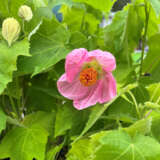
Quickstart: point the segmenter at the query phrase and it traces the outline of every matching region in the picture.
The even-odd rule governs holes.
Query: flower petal
[[[116,96],[117,92],[116,86],[116,82],[112,74],[113,73],[108,72],[108,74],[107,72],[105,78],[101,80],[100,89],[101,87],[100,91],[101,89],[101,95],[99,99],[99,103],[103,103],[111,100]]]
[[[65,69],[67,76],[67,80],[68,82],[72,82],[77,74],[79,72],[80,72],[82,66],[84,61],[85,61],[88,54],[88,51],[86,49],[82,48],[78,49],[76,49],[69,53],[66,58]]]
[[[74,104],[73,102],[75,108],[79,110],[81,110],[89,107],[94,105],[98,102],[99,98],[99,80],[95,85],[90,88],[90,90],[87,95],[80,99],[74,100]]]
[[[70,83],[67,81],[67,77],[66,74],[63,74],[58,81],[57,84],[59,92],[65,97],[69,99],[77,99],[82,98],[88,94],[89,89],[88,87],[84,87],[80,82],[77,75],[77,78],[75,79]]]
[[[87,95],[80,99],[74,100],[74,104],[75,108],[79,109],[80,110],[88,107],[91,106],[95,105],[97,102],[102,103],[112,100],[116,95],[116,82],[113,76],[112,77],[112,73],[108,72],[104,78],[104,79],[99,80],[90,90],[88,94],[89,95]]]
[[[88,54],[89,58],[91,58],[95,57],[97,60],[102,66],[105,71],[111,71],[115,69],[116,67],[116,63],[115,58],[111,53],[99,50],[92,50],[94,51],[90,51]]]

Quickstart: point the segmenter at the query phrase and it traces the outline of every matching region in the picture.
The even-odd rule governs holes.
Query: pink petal
[[[113,73],[108,72],[108,74],[107,72],[105,78],[101,80],[101,95],[99,101],[99,103],[103,103],[111,100],[116,96],[117,92],[116,86],[116,82],[112,74]]]
[[[115,69],[116,67],[116,63],[115,58],[111,53],[99,50],[92,50],[94,51],[90,51],[88,54],[89,58],[95,57],[97,60],[102,66],[104,70],[108,72],[109,71],[111,71]]]
[[[66,58],[65,69],[67,76],[67,80],[68,82],[72,82],[77,74],[79,72],[80,72],[82,66],[84,61],[85,61],[87,56],[88,52],[86,49],[82,48],[78,49],[76,49],[69,53]]]
[[[88,94],[89,89],[88,87],[84,87],[80,82],[78,78],[78,75],[70,84],[67,80],[66,74],[63,74],[58,81],[57,84],[59,92],[65,97],[69,99],[77,99],[82,98]]]
[[[104,79],[99,80],[91,89],[90,87],[90,90],[88,94],[89,95],[87,95],[80,99],[74,100],[74,104],[75,108],[79,109],[79,110],[95,105],[97,102],[102,103],[112,100],[116,95],[116,82],[114,78],[110,72],[108,72],[104,78]]]

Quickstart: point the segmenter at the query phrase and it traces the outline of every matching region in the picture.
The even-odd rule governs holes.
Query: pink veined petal
[[[94,58],[93,57],[97,59],[97,61],[101,64],[103,68],[106,72],[114,70],[116,67],[116,63],[115,58],[111,53],[99,50],[92,50],[94,51],[90,51],[88,54],[89,59],[90,58]]]
[[[104,78],[104,79],[101,80],[101,85],[100,83],[101,87],[101,93],[100,93],[101,95],[99,101],[99,103],[104,103],[111,100],[117,95],[116,82],[112,74],[113,73],[107,72]]]
[[[108,102],[109,101],[113,99],[116,95],[116,82],[113,76],[112,77],[112,73],[108,72],[103,79],[99,80],[90,90],[88,94],[89,95],[87,95],[80,99],[74,100],[74,106],[79,110],[84,109],[91,106],[95,105],[97,102],[102,103]]]
[[[66,58],[65,69],[67,77],[67,81],[70,82],[72,82],[77,74],[79,73],[77,72],[80,72],[82,66],[87,57],[88,53],[88,51],[86,49],[82,48],[78,49],[76,49],[69,53]]]
[[[87,95],[80,99],[74,100],[73,104],[76,109],[81,110],[89,107],[94,105],[98,102],[99,96],[99,80],[95,85],[91,87],[89,93]]]
[[[67,80],[66,74],[63,74],[57,82],[58,89],[61,94],[65,97],[69,99],[77,99],[82,98],[88,94],[89,89],[88,87],[84,87],[83,84],[82,86],[77,76],[76,80],[75,78],[70,84]]]

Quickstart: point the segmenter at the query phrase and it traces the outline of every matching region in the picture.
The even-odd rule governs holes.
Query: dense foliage
[[[112,22],[103,28],[101,22],[104,17],[108,23],[111,14],[111,10],[116,0],[0,0],[0,159],[10,158],[12,160],[60,160],[64,159],[71,160],[160,160],[160,73],[160,0],[133,0],[129,3],[120,11],[116,12]],[[77,48],[85,48],[89,51],[96,49],[100,49],[112,53],[116,58],[117,67],[113,73],[117,83],[117,96],[112,100],[104,104],[99,104],[80,111],[74,108],[72,102],[60,95],[57,89],[57,81],[64,72],[65,57],[71,51]],[[22,29],[18,39],[9,46],[2,34],[2,22],[9,17],[14,17],[20,24]],[[33,14],[32,20],[24,21],[18,14],[19,6],[25,5],[31,6]],[[63,22],[58,21],[51,9],[58,5],[62,5],[59,11]]]

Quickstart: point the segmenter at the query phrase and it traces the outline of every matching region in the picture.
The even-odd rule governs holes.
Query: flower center
[[[80,74],[79,79],[82,85],[87,86],[91,86],[95,84],[97,80],[98,75],[97,71],[93,68],[87,68],[83,70],[82,70]]]

